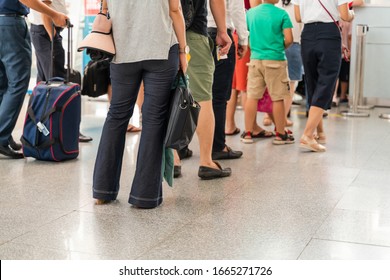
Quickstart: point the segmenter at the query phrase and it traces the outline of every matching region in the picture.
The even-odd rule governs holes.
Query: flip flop
[[[134,132],[140,132],[141,130],[142,129],[133,125],[129,124],[126,131],[129,132],[134,133],[132,132],[136,133]]]
[[[234,131],[231,133],[226,133],[225,131],[225,135],[228,136],[232,136],[240,133],[240,129],[236,127]]]

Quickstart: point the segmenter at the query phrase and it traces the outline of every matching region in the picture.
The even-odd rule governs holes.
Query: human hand
[[[242,59],[245,55],[248,49],[248,46],[246,45],[238,45],[238,49],[237,52],[239,59]]]
[[[350,60],[350,51],[347,47],[343,45],[342,50],[342,56],[345,61],[349,62]]]
[[[222,56],[227,55],[229,50],[232,43],[232,42],[226,31],[224,32],[222,32],[218,31],[217,34],[216,39],[216,43],[219,47],[219,55]]]
[[[56,12],[54,16],[52,18],[54,25],[60,27],[66,27],[67,25],[67,21],[69,21],[69,17],[62,13]]]

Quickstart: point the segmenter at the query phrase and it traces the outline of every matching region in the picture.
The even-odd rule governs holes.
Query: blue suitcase
[[[25,120],[21,141],[23,146],[23,152],[25,157],[32,157],[39,160],[52,161],[62,161],[76,158],[79,154],[79,131],[81,115],[81,104],[80,85],[78,84],[69,82],[71,58],[70,59],[71,43],[71,29],[72,25],[68,23],[69,35],[68,55],[67,80],[56,78],[51,79],[47,82],[40,82],[34,89],[30,98]]]
[[[25,157],[33,157],[40,160],[55,161],[60,161],[77,158],[79,151],[79,130],[81,115],[81,105],[80,86],[77,84],[54,81],[49,83],[43,82],[39,83],[35,88],[30,99],[25,120],[22,138],[23,150]]]

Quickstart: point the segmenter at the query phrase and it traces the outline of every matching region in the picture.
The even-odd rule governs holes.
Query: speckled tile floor
[[[33,159],[15,160],[0,158],[0,259],[212,259],[275,259],[280,260],[309,259],[390,259],[390,122],[379,118],[379,114],[390,110],[382,107],[371,110],[370,118],[344,118],[339,113],[340,108],[332,109],[325,123],[328,140],[326,153],[301,152],[297,144],[279,147],[273,146],[270,139],[258,141],[251,145],[240,142],[239,135],[227,137],[227,144],[244,152],[242,159],[220,162],[225,166],[230,166],[234,172],[230,178],[202,182],[197,176],[199,153],[196,136],[190,146],[195,156],[182,162],[183,176],[175,181],[173,189],[164,184],[164,202],[160,207],[150,210],[141,210],[131,207],[127,201],[135,165],[139,134],[128,133],[127,138],[119,198],[115,203],[96,207],[91,196],[92,172],[102,126],[108,106],[106,101],[93,101],[83,98],[82,132],[93,137],[94,142],[82,144],[79,159],[61,163],[40,162]],[[293,130],[298,140],[306,121],[303,107],[294,106],[292,112]],[[21,135],[24,107],[14,134],[16,139]],[[243,111],[238,110],[236,116],[237,124],[243,129]],[[137,124],[137,113],[133,121]],[[259,122],[263,116],[259,113]]]

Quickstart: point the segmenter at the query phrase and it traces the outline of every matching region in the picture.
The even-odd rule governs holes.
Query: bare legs
[[[314,135],[317,128],[318,135],[324,135],[323,124],[322,120],[324,111],[321,107],[311,106],[309,112],[308,120],[307,121],[306,126],[300,141],[300,147],[313,151],[318,152],[325,152],[326,148],[317,142]]]
[[[238,90],[232,89],[231,96],[228,102],[227,101],[226,113],[226,117],[225,134],[230,134],[234,132],[237,128],[235,121],[235,117],[234,119],[237,104],[237,100],[239,92]],[[242,97],[242,92],[241,94],[241,99]]]
[[[212,147],[213,143],[215,122],[213,110],[212,105],[212,100],[208,101],[203,101],[199,102],[201,108],[198,121],[198,125],[196,131],[199,140],[200,150],[200,166],[205,166],[218,169],[219,167],[213,162],[212,157]]]
[[[284,103],[286,120],[286,126],[292,126],[293,124],[294,123],[290,120],[289,120],[287,116],[290,110],[292,105],[293,99],[295,93],[296,87],[298,83],[297,81],[290,81],[290,96],[284,99]]]

